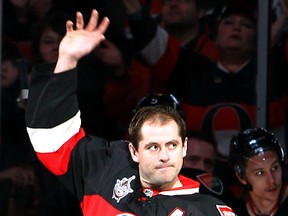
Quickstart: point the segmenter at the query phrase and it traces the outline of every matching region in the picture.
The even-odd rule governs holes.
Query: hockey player
[[[230,152],[230,162],[234,169],[236,175],[239,180],[245,187],[243,201],[244,201],[243,205],[238,205],[234,210],[237,215],[242,215],[257,216],[261,215],[270,216],[282,216],[287,215],[288,208],[288,201],[287,197],[288,193],[287,181],[285,182],[284,173],[285,175],[284,169],[286,165],[286,156],[277,138],[273,134],[262,128],[257,128],[253,129],[248,129],[233,137],[231,141]]]
[[[111,142],[101,138],[87,135],[81,127],[80,113],[75,92],[77,85],[77,77],[76,68],[78,60],[90,52],[104,40],[104,34],[110,21],[106,18],[98,25],[98,13],[94,9],[89,21],[85,28],[82,14],[78,12],[76,18],[76,27],[74,31],[72,22],[68,21],[66,25],[67,33],[60,43],[58,60],[55,68],[43,65],[35,68],[32,77],[27,108],[27,129],[37,155],[44,165],[61,180],[80,201],[83,214],[87,216],[104,215],[196,215],[200,216],[215,215],[234,215],[233,210],[215,197],[198,194],[199,183],[178,174],[183,164],[183,158],[186,154],[187,142],[185,135],[185,123],[179,114],[172,108],[165,106],[151,106],[142,108],[138,110],[131,121],[129,128],[130,142],[122,140]]]

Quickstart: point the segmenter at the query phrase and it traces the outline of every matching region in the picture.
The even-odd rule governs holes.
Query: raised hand
[[[79,12],[76,13],[76,26],[75,30],[73,25],[74,25],[72,21],[67,21],[66,26],[66,34],[60,43],[59,48],[59,54],[58,59],[54,73],[64,72],[65,71],[76,67],[78,60],[88,54],[100,44],[105,38],[104,34],[109,25],[109,21],[107,17],[104,18],[98,26],[98,13],[96,10],[92,10],[91,16],[89,22],[84,29],[84,22],[82,14]]]

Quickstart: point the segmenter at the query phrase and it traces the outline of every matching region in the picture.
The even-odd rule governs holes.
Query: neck
[[[183,46],[190,42],[190,41],[194,39],[198,36],[199,32],[199,24],[196,24],[192,27],[179,27],[175,28],[171,27],[172,28],[167,28],[167,31],[181,42],[182,47]]]
[[[251,57],[251,55],[244,55],[246,54],[241,55],[237,54],[238,55],[232,54],[230,55],[226,53],[221,52],[219,58],[220,63],[229,71],[238,71]]]
[[[220,58],[222,62],[230,62],[236,64],[240,64],[244,62],[245,62],[252,57],[252,53],[250,52],[241,51],[237,50],[224,50],[220,48],[219,47],[220,52],[219,54],[219,58]]]
[[[142,187],[146,188],[150,188],[154,190],[159,192],[164,191],[166,191],[170,189],[181,187],[183,186],[180,180],[179,179],[178,177],[177,180],[169,183],[158,185],[149,184],[148,182],[148,184],[142,181]]]
[[[276,210],[278,205],[278,201],[276,200],[277,201],[264,200],[255,198],[251,198],[250,203],[251,201],[252,207],[254,210],[254,211],[259,213],[262,214],[272,215],[275,210]]]

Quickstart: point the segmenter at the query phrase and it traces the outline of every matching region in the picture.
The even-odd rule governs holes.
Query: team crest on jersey
[[[117,179],[117,181],[115,185],[113,190],[113,194],[112,198],[113,198],[119,203],[121,199],[130,193],[133,193],[134,191],[131,187],[131,181],[135,179],[136,178],[135,175],[134,175],[129,178],[124,177],[122,180]]]
[[[220,195],[223,193],[223,185],[221,180],[216,176],[211,173],[204,173],[196,176],[199,182],[203,185],[209,190],[215,194]]]
[[[216,205],[216,207],[219,212],[221,216],[236,216],[236,215],[231,208],[225,205]]]

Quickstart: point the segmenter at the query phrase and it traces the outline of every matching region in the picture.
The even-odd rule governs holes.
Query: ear
[[[241,177],[239,173],[237,173],[236,176],[239,181],[244,185],[247,185],[248,184],[246,180],[242,175]]]
[[[187,147],[188,143],[188,139],[186,136],[184,143],[183,142],[183,147],[182,152],[183,150],[182,154],[183,159],[187,154]]]
[[[137,163],[139,162],[138,157],[138,152],[137,151],[131,142],[128,144],[130,154],[132,158],[133,161]]]

